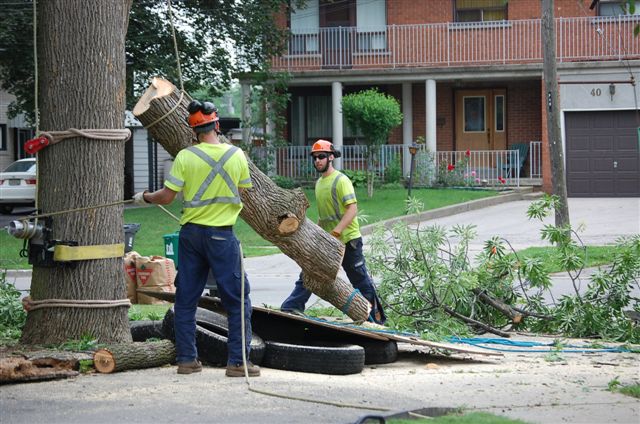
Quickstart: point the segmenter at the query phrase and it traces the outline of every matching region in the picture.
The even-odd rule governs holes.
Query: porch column
[[[426,145],[429,151],[434,153],[437,151],[436,128],[436,84],[435,80],[430,79],[426,81],[426,103],[425,107],[426,115]]]
[[[264,135],[265,145],[268,149],[267,151],[271,151],[272,146],[273,147],[276,136],[276,126],[274,121],[271,116],[271,111],[273,110],[273,106],[271,102],[267,101],[265,105],[266,117],[267,115],[265,129],[266,134]],[[272,177],[276,174],[275,169],[275,155],[268,154],[267,157],[268,164],[267,165],[267,175]]]
[[[341,105],[342,95],[342,84],[339,82],[332,82],[332,134],[333,144],[336,149],[342,151],[343,143],[343,118]],[[336,159],[333,164],[336,169],[342,169],[342,159]]]
[[[412,128],[413,124],[412,101],[412,83],[402,83],[402,102],[403,124],[403,147],[404,145],[403,153],[403,176],[408,176],[410,173],[411,158],[408,147],[412,145],[413,141],[413,135]]]
[[[243,143],[246,145],[249,143],[251,127],[251,104],[250,99],[251,89],[250,85],[246,83],[241,83],[241,101],[242,105],[241,116],[242,138]]]

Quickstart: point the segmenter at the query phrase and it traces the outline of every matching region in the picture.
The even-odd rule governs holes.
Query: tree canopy
[[[241,72],[264,72],[268,67],[269,59],[282,48],[286,31],[274,25],[274,14],[289,7],[289,0],[240,0],[232,2],[225,2],[218,0],[173,0],[171,6],[182,78],[186,92],[205,89],[208,95],[215,96],[226,89],[235,74]],[[153,76],[161,76],[178,84],[179,80],[171,23],[169,18],[167,2],[155,0],[136,0],[131,8],[126,43],[127,75],[127,106],[131,107]],[[33,5],[32,0],[0,0],[0,20],[4,23],[0,27],[0,83],[2,88],[16,96],[16,101],[10,105],[10,117],[24,111],[33,123],[34,104]],[[47,34],[37,34],[41,38]]]
[[[373,173],[372,169],[373,159],[379,147],[387,142],[390,132],[396,127],[402,123],[402,115],[398,101],[393,97],[380,92],[376,88],[344,96],[342,100],[342,109],[346,123],[356,134],[359,130],[364,136],[364,141],[367,146],[368,158],[368,194],[370,198],[373,193]]]

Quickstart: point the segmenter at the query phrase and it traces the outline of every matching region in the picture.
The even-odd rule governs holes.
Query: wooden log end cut
[[[111,373],[115,370],[116,366],[116,362],[113,354],[109,350],[105,349],[98,349],[94,354],[93,360],[95,369],[99,372],[104,373]]]
[[[298,228],[300,224],[300,220],[293,214],[289,213],[289,214],[282,216],[278,218],[279,222],[278,230],[280,234],[285,235],[291,234],[295,232]]]
[[[150,85],[141,97],[135,106],[132,112],[137,117],[141,115],[148,110],[150,103],[154,98],[163,97],[173,92],[177,88],[172,83],[162,78],[154,77]]]

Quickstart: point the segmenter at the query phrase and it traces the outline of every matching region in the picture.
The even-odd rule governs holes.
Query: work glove
[[[133,196],[134,204],[134,205],[141,206],[149,206],[152,204],[144,200],[144,194],[148,191],[144,191],[142,192],[137,193]]]

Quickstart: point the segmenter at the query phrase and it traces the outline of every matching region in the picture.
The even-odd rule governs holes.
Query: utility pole
[[[556,40],[554,16],[554,0],[542,0],[542,31],[543,53],[543,76],[545,83],[545,96],[547,111],[547,131],[551,163],[552,193],[560,198],[560,203],[555,210],[555,226],[566,226],[570,225],[564,164],[564,155],[559,124],[560,120],[560,115],[556,66]]]

